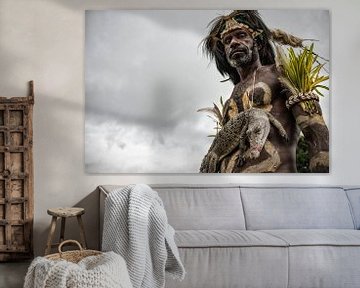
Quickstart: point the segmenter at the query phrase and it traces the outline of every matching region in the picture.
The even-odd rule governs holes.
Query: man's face
[[[227,60],[231,66],[236,68],[247,65],[252,62],[253,56],[254,41],[252,37],[246,29],[239,28],[228,33],[223,37],[222,42],[224,46]]]

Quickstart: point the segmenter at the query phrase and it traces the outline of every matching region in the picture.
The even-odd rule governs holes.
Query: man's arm
[[[298,125],[303,133],[309,148],[310,163],[309,166],[311,172],[318,173],[325,173],[329,172],[329,132],[323,118],[321,108],[317,100],[306,100],[295,104],[290,108],[296,120],[297,125]],[[306,105],[304,101],[308,101],[306,103],[311,105]]]

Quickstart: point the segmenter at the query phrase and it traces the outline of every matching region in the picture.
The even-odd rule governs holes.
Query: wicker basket
[[[44,257],[50,260],[65,260],[70,262],[77,263],[83,259],[89,256],[94,256],[102,254],[100,251],[83,249],[81,245],[78,241],[74,240],[66,240],[61,243],[58,248],[59,253],[55,253],[46,256]],[[79,248],[79,250],[69,251],[62,252],[62,246],[69,243],[76,244]]]

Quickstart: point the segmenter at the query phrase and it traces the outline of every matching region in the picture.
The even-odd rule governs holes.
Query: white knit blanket
[[[103,288],[132,288],[132,287],[124,259],[119,255],[112,252],[108,252],[101,255],[87,257],[83,259],[77,264],[62,260],[58,261],[50,260],[43,257],[39,257],[35,258],[28,269],[25,279],[24,288],[82,288],[94,287]]]
[[[165,287],[165,269],[173,278],[181,280],[185,277],[185,272],[179,256],[179,252],[174,240],[174,229],[168,224],[166,213],[164,209],[162,201],[156,191],[152,190],[149,186],[142,184],[128,186],[112,192],[105,200],[105,207],[104,224],[102,246],[102,251],[113,251],[121,255],[126,261],[131,281],[134,288],[160,288]]]

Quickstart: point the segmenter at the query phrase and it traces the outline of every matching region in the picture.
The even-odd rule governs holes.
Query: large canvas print
[[[329,11],[324,10],[108,10],[104,11],[86,11],[85,64],[85,166],[88,173],[329,173],[329,113],[330,87]]]

